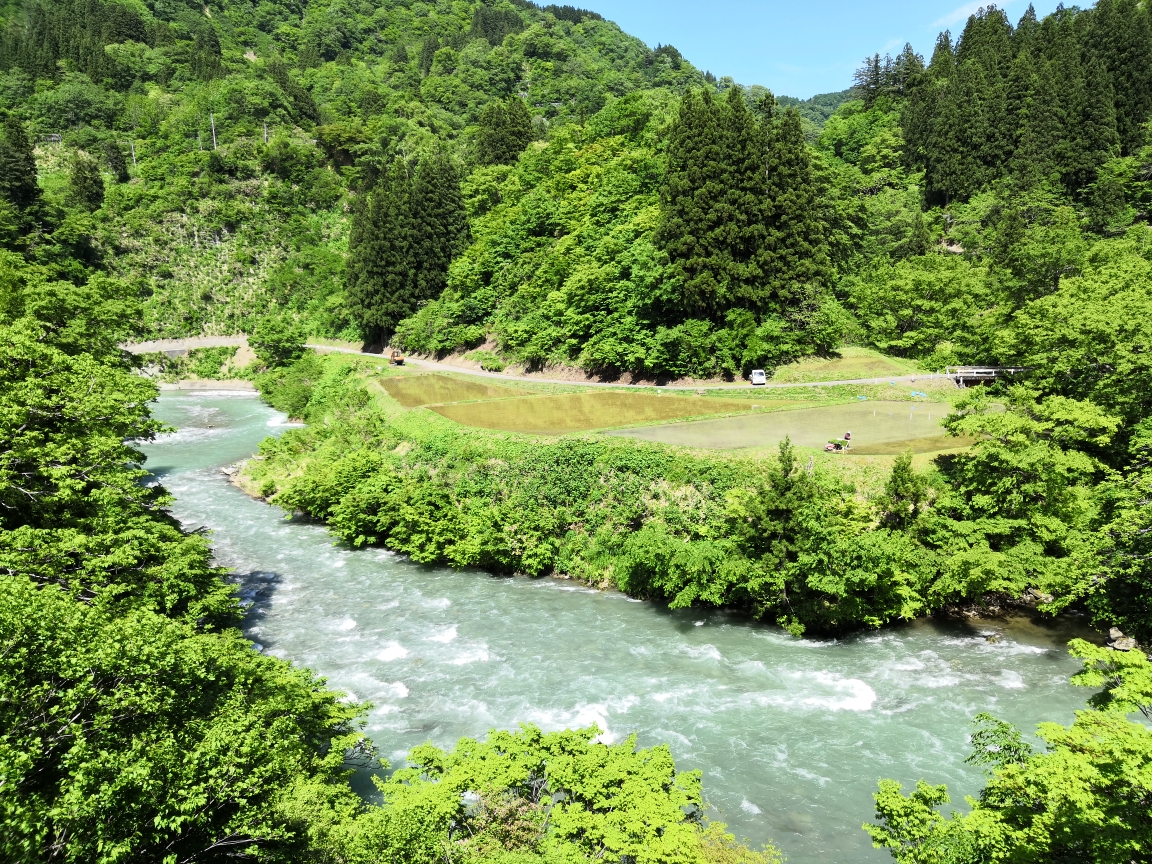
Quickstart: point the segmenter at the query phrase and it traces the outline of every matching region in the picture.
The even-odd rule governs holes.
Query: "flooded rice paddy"
[[[219,562],[233,569],[249,611],[244,631],[267,652],[318,671],[334,686],[373,703],[366,730],[393,765],[401,765],[409,748],[428,739],[448,747],[459,737],[529,722],[552,729],[597,723],[613,741],[635,732],[642,747],[667,742],[681,769],[700,769],[711,814],[754,843],[775,840],[794,864],[891,861],[886,852],[874,850],[859,824],[872,817],[872,795],[879,777],[948,783],[955,802],[984,785],[981,770],[966,764],[970,718],[986,710],[1031,732],[1042,719],[1069,723],[1087,695],[1067,682],[1079,665],[1063,650],[1066,639],[1089,634],[1068,621],[1045,627],[1026,620],[961,623],[922,622],[838,639],[799,639],[736,614],[704,609],[676,610],[555,579],[497,578],[478,572],[419,565],[381,549],[353,550],[336,544],[322,526],[284,519],[282,511],[246,497],[220,473],[220,467],[254,452],[263,437],[284,428],[284,418],[252,396],[166,393],[158,402],[156,416],[179,430],[147,446],[148,466],[176,497],[173,512],[187,528],[207,527]]]
[[[502,386],[440,374],[422,374],[384,379],[380,385],[404,408],[425,407],[463,426],[540,435],[559,435],[592,431],[686,447],[723,450],[774,446],[788,436],[797,446],[822,448],[828,441],[852,432],[851,453],[859,455],[894,455],[909,449],[919,454],[966,447],[971,441],[949,437],[940,424],[950,409],[946,403],[881,401],[858,401],[845,404],[819,405],[798,400],[729,398],[665,391],[592,390],[557,394],[534,392],[513,385]],[[707,420],[708,415],[734,415]]]
[[[909,448],[917,452],[931,452],[967,443],[946,436],[940,424],[950,409],[947,404],[874,401],[861,401],[853,403],[613,431],[608,434],[689,447],[711,449],[731,449],[773,446],[787,437],[798,446],[821,448],[831,439],[842,437],[846,431],[852,434],[851,452],[860,454],[897,453]]]
[[[441,403],[505,398],[525,395],[524,390],[487,384],[481,381],[457,378],[439,374],[429,374],[390,378],[381,381],[381,385],[389,395],[405,408],[412,408]]]
[[[645,393],[606,390],[545,396],[529,396],[516,399],[435,406],[432,410],[451,420],[468,426],[533,434],[554,435],[647,423],[654,423],[691,417],[738,412],[748,413],[793,405],[786,400],[763,400],[758,402],[736,399],[706,398],[692,395]]]

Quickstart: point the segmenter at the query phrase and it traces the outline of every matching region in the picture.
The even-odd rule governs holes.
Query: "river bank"
[[[358,550],[337,543],[322,525],[293,518],[244,494],[219,470],[252,455],[262,438],[288,429],[285,418],[245,394],[166,393],[157,404],[156,415],[179,430],[146,446],[149,467],[176,497],[173,512],[187,528],[209,528],[218,562],[231,569],[248,609],[244,632],[267,652],[314,669],[336,686],[375,704],[366,730],[394,765],[425,739],[446,747],[458,738],[531,721],[552,729],[597,722],[616,740],[636,731],[641,747],[668,741],[680,767],[702,769],[710,813],[756,843],[774,839],[793,863],[890,861],[858,828],[872,813],[871,795],[880,776],[948,783],[956,800],[984,784],[980,768],[966,765],[970,716],[985,709],[1030,731],[1040,719],[1069,723],[1085,696],[1066,682],[1078,665],[1062,648],[1068,639],[1086,632],[1072,620],[918,621],[837,639],[796,637],[738,612],[713,609],[673,609],[558,579],[516,579],[422,564],[380,548]],[[366,777],[358,788],[371,795]]]
[[[1049,616],[1067,607],[1078,596],[1061,574],[1060,547],[1021,542],[1022,558],[1010,558],[981,532],[1002,532],[1004,523],[967,516],[951,484],[955,466],[1005,458],[996,450],[907,457],[846,455],[788,443],[733,451],[692,449],[601,434],[527,435],[461,425],[456,415],[473,404],[491,413],[570,397],[512,393],[456,394],[453,404],[437,403],[442,394],[413,399],[405,382],[428,382],[435,377],[407,377],[349,356],[304,357],[298,364],[260,379],[266,398],[309,423],[266,445],[242,470],[248,489],[282,508],[325,523],[335,536],[355,547],[381,546],[424,563],[485,570],[496,574],[563,575],[588,586],[617,589],[635,598],[660,600],[675,608],[732,608],[799,633],[839,634],[913,620],[944,610],[1031,604]],[[709,403],[729,411],[716,396],[674,396],[699,414]],[[870,402],[829,392],[828,405],[846,404],[871,414]],[[948,403],[918,403],[914,392],[903,410],[950,411]],[[1010,416],[1005,405],[989,404],[982,415],[995,424]]]

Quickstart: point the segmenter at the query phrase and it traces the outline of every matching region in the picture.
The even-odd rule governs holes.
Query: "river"
[[[987,710],[1030,731],[1043,719],[1069,723],[1089,693],[1067,683],[1078,665],[1062,648],[1067,639],[1087,633],[1072,621],[1044,627],[1023,619],[970,624],[921,622],[836,640],[798,639],[734,613],[668,608],[556,579],[503,578],[418,564],[383,550],[338,547],[322,526],[286,519],[281,510],[246,497],[219,469],[252,454],[265,436],[285,430],[285,419],[249,394],[163,394],[155,414],[179,430],[146,446],[149,468],[175,496],[174,513],[187,528],[208,527],[219,563],[232,568],[249,609],[244,632],[265,651],[322,673],[331,685],[373,704],[366,731],[395,766],[411,746],[430,739],[441,746],[527,721],[551,729],[595,723],[615,741],[635,731],[642,746],[667,742],[682,769],[701,768],[712,815],[755,843],[774,840],[794,864],[892,860],[872,847],[859,825],[872,817],[872,794],[880,777],[948,783],[954,802],[982,786],[982,772],[965,765],[970,717]]]

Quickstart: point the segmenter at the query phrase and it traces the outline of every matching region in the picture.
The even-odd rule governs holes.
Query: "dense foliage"
[[[311,355],[259,383],[272,404],[310,421],[308,427],[267,442],[246,470],[254,490],[283,506],[324,521],[351,545],[382,544],[422,560],[536,575],[553,572],[680,605],[736,605],[794,630],[838,631],[910,618],[953,604],[1004,598],[1016,603],[1032,597],[1049,613],[1086,602],[1104,624],[1120,620],[1142,636],[1152,622],[1123,596],[1144,591],[1143,514],[1132,521],[1146,477],[1129,469],[1127,445],[1142,453],[1143,442],[1117,446],[1123,420],[1091,401],[1017,385],[995,398],[980,390],[958,401],[948,425],[954,433],[979,440],[968,452],[940,458],[929,474],[915,473],[906,459],[898,460],[883,492],[868,495],[786,446],[771,460],[696,456],[681,450],[614,438],[541,440],[459,427],[428,411],[403,412],[383,396],[372,398],[374,367],[347,358]]]
[[[37,144],[45,207],[28,216],[26,228],[50,223],[61,208],[75,208],[71,234],[111,254],[108,265],[144,298],[148,330],[156,336],[246,331],[271,310],[297,317],[315,335],[368,336],[344,294],[350,216],[397,156],[411,163],[443,152],[456,172],[514,161],[530,140],[594,114],[610,99],[654,87],[680,89],[704,78],[670,46],[655,52],[594,13],[564,5],[452,2],[444,4],[267,3],[257,11],[227,1],[193,6],[166,3],[128,4],[107,0],[26,0],[0,12],[0,106],[26,122],[29,136],[0,153],[0,163],[20,169],[10,194],[20,210],[37,190],[27,182],[28,139]],[[420,284],[420,300],[440,293],[434,280]],[[30,239],[23,247],[42,261],[49,252]]]
[[[853,90],[800,103],[697,70],[672,46],[647,47],[588,10],[514,2],[208,3],[24,0],[0,12],[0,846],[11,860],[218,860],[240,854],[287,861],[463,860],[768,861],[701,820],[699,777],[676,772],[666,749],[596,743],[597,731],[496,733],[447,753],[427,746],[380,786],[385,804],[369,807],[348,790],[348,758],[372,762],[352,706],[310,674],[256,653],[234,630],[239,610],[202,537],[180,531],[133,443],[160,432],[146,409],[154,391],[115,346],[126,336],[251,332],[265,398],[310,425],[264,445],[245,478],[273,501],[323,520],[347,543],[388,545],[418,560],[533,574],[555,572],[674,604],[734,605],[799,632],[877,626],[960,603],[1028,602],[1051,614],[1073,606],[1146,642],[1152,639],[1152,368],[1152,138],[1152,13],[1147,2],[1109,0],[1012,23],[994,6],[972,14],[958,39],[943,33],[927,63],[913,51],[866,61]],[[883,489],[868,495],[786,444],[772,459],[708,458],[623,440],[537,439],[468,430],[373,396],[370,369],[303,351],[305,335],[386,340],[430,354],[472,350],[490,366],[572,364],[594,373],[655,378],[734,376],[854,340],[931,367],[966,361],[1026,367],[1013,382],[959,399],[947,427],[977,444],[920,472],[898,458]],[[1146,659],[1075,645],[1087,665],[1080,682],[1106,688],[1070,727],[1043,726],[1046,752],[1033,753],[1017,731],[985,716],[972,737],[993,777],[968,814],[942,818],[943,788],[882,786],[873,837],[905,861],[1145,860],[1148,856],[1149,732],[1123,715],[1152,704]],[[218,371],[226,354],[205,352],[186,362]]]
[[[972,738],[974,751],[967,762],[990,766],[991,779],[976,799],[968,799],[970,811],[943,817],[936,809],[950,800],[945,786],[919,782],[911,795],[903,795],[899,782],[883,780],[875,797],[878,825],[864,824],[877,847],[888,848],[899,864],[977,864],[981,862],[1106,862],[1147,860],[1152,839],[1149,798],[1152,793],[1152,733],[1145,724],[1127,719],[1125,715],[1138,710],[1147,716],[1152,709],[1152,666],[1140,651],[1123,654],[1074,639],[1071,652],[1084,660],[1085,670],[1073,678],[1073,684],[1106,688],[1091,699],[1092,709],[1079,712],[1072,726],[1042,723],[1037,732],[1047,749],[1035,753],[1016,728],[987,714],[976,716]]]
[[[364,706],[348,701],[307,670],[262,654],[236,630],[241,609],[202,535],[184,532],[166,510],[171,498],[145,473],[137,444],[164,430],[148,413],[157,392],[116,345],[139,323],[140,309],[129,287],[94,268],[77,281],[5,251],[0,254],[0,858],[6,861],[130,862],[226,861],[439,862],[447,850],[468,861],[629,861],[659,864],[738,861],[765,864],[780,860],[772,848],[755,853],[703,818],[699,772],[677,773],[668,748],[637,749],[634,738],[615,744],[598,743],[599,730],[493,732],[485,743],[464,739],[451,754],[427,745],[412,752],[412,763],[379,782],[384,805],[366,805],[346,783],[353,767],[384,769],[359,731]],[[273,375],[302,356],[298,334],[268,318],[252,341]]]

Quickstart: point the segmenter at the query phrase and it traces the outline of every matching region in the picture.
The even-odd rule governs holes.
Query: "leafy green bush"
[[[877,824],[863,825],[878,848],[888,848],[899,864],[1002,861],[1035,862],[1074,860],[1100,864],[1124,860],[1140,860],[1147,852],[1149,836],[1147,800],[1152,792],[1152,732],[1145,725],[1128,720],[1124,715],[1137,709],[1147,715],[1152,707],[1152,667],[1140,651],[1125,655],[1073,639],[1071,653],[1084,659],[1086,670],[1073,678],[1073,683],[1106,688],[1091,700],[1098,710],[1080,711],[1071,727],[1043,722],[1036,733],[1046,743],[1046,751],[1035,753],[1017,729],[984,713],[975,717],[971,763],[991,766],[989,782],[977,798],[967,798],[971,811],[943,816],[935,809],[950,802],[946,787],[919,781],[912,794],[903,796],[900,783],[883,779],[875,796]]]

